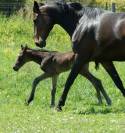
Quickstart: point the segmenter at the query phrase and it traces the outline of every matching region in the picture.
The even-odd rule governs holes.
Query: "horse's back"
[[[120,28],[121,30],[124,26],[125,28],[125,13],[104,13],[100,18],[99,22],[96,28],[96,35],[95,35],[97,42],[98,40],[101,44],[99,45],[103,45],[103,41],[105,43],[108,41],[109,42],[116,39],[120,39],[120,37],[125,33],[120,33]]]

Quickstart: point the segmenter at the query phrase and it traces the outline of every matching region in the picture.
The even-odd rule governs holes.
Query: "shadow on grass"
[[[101,114],[116,113],[125,113],[125,107],[121,108],[123,107],[118,108],[113,106],[91,106],[87,107],[85,106],[84,108],[80,109],[74,109],[73,112],[74,114],[83,115],[97,114]]]

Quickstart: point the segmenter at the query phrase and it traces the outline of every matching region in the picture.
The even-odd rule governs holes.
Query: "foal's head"
[[[15,65],[13,67],[14,70],[17,71],[28,61],[29,61],[27,57],[27,51],[28,47],[26,46],[22,46],[21,44],[21,50],[18,57],[17,58]]]
[[[41,3],[39,5],[35,0],[33,8],[33,14],[34,30],[34,38],[35,44],[39,47],[45,47],[46,45],[46,38],[47,38],[49,33],[53,27],[54,23],[52,17],[49,16],[48,9],[50,7]],[[51,12],[51,9],[49,9],[49,12]]]

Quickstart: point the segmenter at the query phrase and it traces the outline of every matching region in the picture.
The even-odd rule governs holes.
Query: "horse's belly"
[[[95,58],[95,60],[104,61],[104,60],[107,61],[125,61],[125,42],[124,44],[120,43],[118,44],[116,44],[112,45],[103,51],[100,55]]]

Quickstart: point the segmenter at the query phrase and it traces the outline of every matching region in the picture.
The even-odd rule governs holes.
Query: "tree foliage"
[[[0,3],[16,3],[20,2],[21,3],[25,3],[26,0],[0,0]]]
[[[100,5],[103,5],[107,3],[111,8],[111,4],[113,3],[116,3],[116,10],[119,11],[125,11],[125,0],[96,0],[96,3]]]

